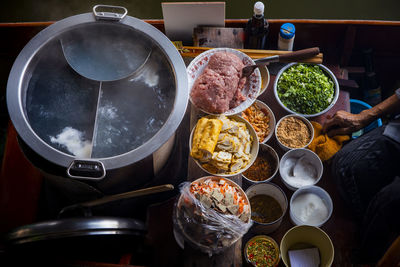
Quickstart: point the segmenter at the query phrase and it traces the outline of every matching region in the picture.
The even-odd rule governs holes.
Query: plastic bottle
[[[293,46],[295,35],[295,27],[293,24],[289,23],[286,23],[281,26],[278,39],[278,50],[282,50],[291,51],[293,50]]]
[[[267,39],[269,28],[268,21],[264,17],[264,4],[261,2],[256,2],[254,6],[254,14],[252,18],[248,20],[245,29],[245,42],[244,47],[250,49],[266,49],[267,45]]]

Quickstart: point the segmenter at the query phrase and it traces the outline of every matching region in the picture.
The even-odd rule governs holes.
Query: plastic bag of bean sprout
[[[187,182],[182,184],[180,188],[181,195],[176,204],[174,212],[174,229],[183,238],[185,242],[202,251],[211,255],[221,252],[232,245],[237,241],[248,231],[252,224],[250,219],[251,211],[249,201],[243,190],[235,183],[230,180],[219,177],[208,176],[199,179],[191,183]]]

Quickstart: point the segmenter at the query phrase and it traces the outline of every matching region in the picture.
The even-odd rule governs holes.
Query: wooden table
[[[336,255],[334,264],[338,266],[346,266],[349,262],[351,248],[355,241],[354,238],[355,225],[350,214],[346,213],[345,206],[337,192],[335,184],[330,175],[330,167],[329,163],[324,163],[324,175],[318,185],[325,189],[330,194],[334,204],[334,211],[331,218],[322,228],[331,238],[334,244]],[[242,239],[222,253],[211,257],[186,245],[183,252],[184,266],[217,266],[242,266],[244,259],[242,254],[242,248],[246,241],[253,236],[261,233],[255,233],[251,228],[247,234]],[[271,108],[275,115],[277,121],[282,117],[288,114],[277,102],[273,93],[273,84],[276,76],[272,74],[267,90],[257,98],[264,102]],[[328,113],[312,119],[322,124],[325,120],[327,115],[332,115],[338,110],[350,110],[349,95],[346,91],[340,91],[340,95],[336,104]],[[282,221],[281,226],[274,232],[267,235],[273,237],[279,244],[284,234],[294,225],[290,222],[288,210]],[[188,180],[192,181],[198,178],[209,175],[198,167],[198,166],[191,157],[189,157],[188,168]],[[197,120],[206,115],[192,106],[190,108],[190,130],[194,127]],[[279,173],[271,181],[283,189],[288,199],[292,196],[293,192],[286,187],[282,182]],[[284,152],[277,143],[275,136],[266,142],[276,150],[280,158],[283,156]],[[244,191],[248,188],[249,184],[239,175],[229,178],[243,187]],[[331,70],[340,78],[340,70],[336,67],[331,66]]]

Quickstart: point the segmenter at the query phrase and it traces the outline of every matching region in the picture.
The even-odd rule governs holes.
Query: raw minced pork
[[[246,83],[246,77],[241,77],[244,65],[240,58],[231,53],[225,52],[217,52],[211,56],[209,62],[204,71],[197,79],[194,84],[191,93],[191,99],[197,107],[202,109],[211,113],[223,113],[237,106],[246,99],[246,96],[241,93]]]

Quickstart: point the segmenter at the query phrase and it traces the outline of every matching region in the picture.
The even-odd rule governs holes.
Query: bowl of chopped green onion
[[[274,84],[274,94],[279,104],[288,112],[306,117],[315,117],[325,113],[331,109],[335,104],[339,95],[339,86],[336,78],[334,75],[328,68],[321,64],[290,63],[281,69],[277,75]]]

